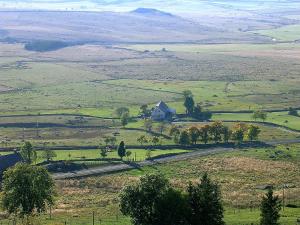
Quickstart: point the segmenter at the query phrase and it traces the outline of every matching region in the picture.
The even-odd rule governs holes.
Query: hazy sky
[[[139,7],[154,8],[170,12],[194,12],[201,11],[203,12],[208,11],[212,13],[216,11],[220,12],[220,7],[228,10],[232,9],[257,10],[266,10],[271,8],[290,9],[296,9],[300,7],[300,0],[0,0],[0,9],[29,9],[68,10],[95,11],[129,11]]]

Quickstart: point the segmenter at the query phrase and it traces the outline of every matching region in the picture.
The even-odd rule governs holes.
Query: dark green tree
[[[20,153],[23,159],[26,163],[30,164],[36,160],[37,156],[37,154],[32,145],[30,142],[27,141],[21,146]]]
[[[4,172],[3,181],[3,197],[2,201],[4,209],[8,211],[9,214],[13,214],[22,217],[27,217],[31,216],[35,213],[41,213],[45,211],[47,207],[53,205],[54,203],[55,186],[54,182],[46,169],[42,167],[32,166],[28,164],[24,164],[20,163]]]
[[[186,114],[188,115],[192,115],[193,113],[195,103],[193,97],[191,96],[187,96],[186,98],[185,96],[184,105],[186,109]]]
[[[126,150],[124,141],[121,141],[118,147],[118,153],[119,157],[123,160],[123,157],[127,156],[126,155]]]
[[[211,181],[206,172],[201,179],[200,183],[195,185],[189,184],[188,191],[188,200],[191,210],[190,217],[189,215],[190,221],[190,225],[224,225],[223,216],[224,211],[221,200],[221,195],[219,186],[215,183]]]
[[[260,225],[279,225],[280,214],[279,213],[281,209],[281,202],[278,196],[275,196],[274,197],[272,188],[270,188],[267,193],[262,199],[261,206],[260,205],[261,212],[261,216]]]
[[[134,186],[129,186],[125,188],[122,192],[120,196],[120,205],[121,211],[125,216],[130,216],[133,224],[136,225],[185,225],[185,217],[187,208],[187,202],[184,196],[179,192],[170,187],[168,180],[163,176],[159,174],[153,174],[141,177],[140,183]]]

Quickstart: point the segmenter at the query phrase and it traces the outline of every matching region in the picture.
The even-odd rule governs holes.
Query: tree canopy
[[[45,211],[48,205],[54,205],[54,199],[53,197],[55,193],[55,186],[53,181],[51,177],[46,169],[42,167],[33,166],[26,164],[20,163],[4,172],[3,179],[3,197],[2,201],[4,209],[8,211],[8,213],[17,215],[21,217],[27,217],[32,215],[35,213],[41,213]]]

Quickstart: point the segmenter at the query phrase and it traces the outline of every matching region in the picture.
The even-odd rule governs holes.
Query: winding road
[[[135,163],[122,164],[105,166],[97,168],[86,169],[78,171],[73,172],[61,173],[56,173],[52,174],[53,178],[57,180],[70,179],[74,178],[78,178],[97,175],[102,175],[106,174],[134,169],[140,169],[145,166],[155,165],[158,164],[162,164],[174,161],[180,161],[188,159],[191,159],[203,156],[211,155],[219,153],[230,152],[239,150],[239,148],[211,147],[213,148],[201,149],[190,152],[176,155],[168,156],[152,160],[146,160],[141,162]],[[288,144],[300,143],[300,139],[296,139],[292,140],[276,141],[266,142],[265,144],[269,145]]]

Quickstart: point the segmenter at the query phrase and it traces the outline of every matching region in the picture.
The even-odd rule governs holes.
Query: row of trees
[[[253,124],[249,125],[242,123],[238,123],[234,125],[232,129],[225,125],[219,121],[214,121],[211,125],[207,124],[199,128],[195,126],[192,126],[186,129],[182,130],[176,126],[172,126],[168,134],[173,137],[175,143],[183,145],[197,144],[198,140],[206,144],[210,141],[212,141],[215,143],[221,143],[219,142],[227,143],[231,140],[235,141],[237,144],[241,144],[246,138],[250,141],[257,140],[261,131],[259,127]]]
[[[223,215],[224,211],[222,201],[220,189],[219,185],[211,180],[205,172],[199,183],[195,184],[189,183],[185,192],[176,189],[171,186],[169,180],[159,174],[147,175],[141,178],[139,184],[133,186],[129,186],[124,189],[120,195],[120,208],[122,213],[126,216],[130,216],[134,225],[164,225],[168,224],[185,225],[224,225]],[[280,217],[281,202],[277,196],[273,196],[273,192],[271,188],[263,198],[261,204],[261,216],[260,225],[277,225]]]

